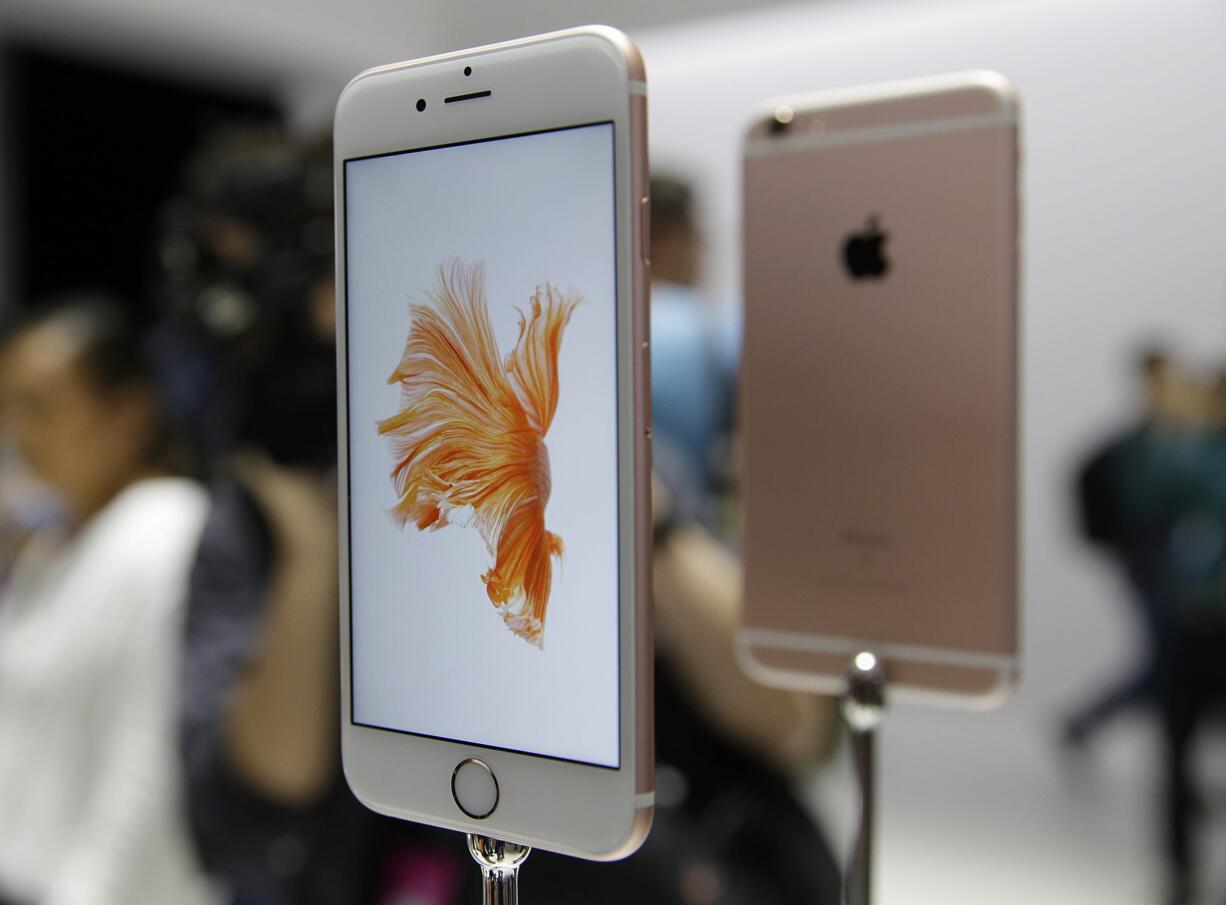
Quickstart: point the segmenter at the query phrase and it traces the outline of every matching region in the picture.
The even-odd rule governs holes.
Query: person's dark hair
[[[656,175],[651,178],[650,192],[651,196],[651,228],[653,233],[672,228],[690,226],[693,221],[693,191],[689,184],[680,178],[668,175]]]
[[[62,297],[40,304],[16,317],[5,332],[5,343],[38,327],[53,326],[64,331],[76,346],[77,363],[98,388],[108,390],[136,383],[152,383],[154,378],[142,341],[141,333],[126,310],[116,301],[104,295],[89,293]]]
[[[1170,354],[1164,346],[1154,343],[1149,343],[1139,348],[1134,355],[1134,368],[1136,373],[1147,379],[1155,377],[1170,364]]]
[[[150,465],[175,473],[194,472],[194,459],[166,411],[159,392],[159,383],[144,329],[119,301],[100,293],[84,292],[54,298],[17,314],[4,327],[0,344],[7,347],[17,338],[37,328],[50,327],[63,331],[74,345],[75,364],[97,389],[106,392],[129,388],[148,388],[155,408],[156,426],[153,443],[148,451]]]

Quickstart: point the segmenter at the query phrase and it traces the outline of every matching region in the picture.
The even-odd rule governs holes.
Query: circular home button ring
[[[499,788],[496,778],[488,765],[476,758],[468,758],[458,764],[453,772],[451,783],[453,798],[462,812],[473,819],[484,819],[494,812],[499,800]]]

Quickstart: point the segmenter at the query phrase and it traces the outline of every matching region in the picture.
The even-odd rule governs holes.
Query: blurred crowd
[[[1156,716],[1163,740],[1165,845],[1168,860],[1171,902],[1189,902],[1197,886],[1195,824],[1207,807],[1197,781],[1193,744],[1212,713],[1226,703],[1226,374],[1205,376],[1156,345],[1137,355],[1135,366],[1138,402],[1134,422],[1093,451],[1077,473],[1075,487],[1082,534],[1110,558],[1126,582],[1128,607],[1144,638],[1142,655],[1132,672],[1069,718],[1063,731],[1067,745],[1082,749],[1109,720],[1132,709]]]
[[[85,290],[59,298],[13,300],[0,344],[0,898],[2,905],[130,905],[176,903],[267,905],[434,905],[475,900],[478,875],[458,837],[376,817],[355,802],[341,777],[338,734],[337,558],[332,170],[328,143],[290,139],[274,129],[221,129],[199,148],[158,218],[153,258],[147,298],[116,298]],[[638,856],[613,866],[535,855],[527,879],[533,901],[636,902],[696,904],[839,901],[839,874],[821,829],[795,795],[795,779],[818,762],[836,730],[829,701],[755,686],[734,665],[731,640],[741,581],[728,540],[734,356],[725,321],[693,285],[700,244],[690,189],[675,179],[653,187],[655,434],[660,463],[655,484],[658,792],[655,830]]]

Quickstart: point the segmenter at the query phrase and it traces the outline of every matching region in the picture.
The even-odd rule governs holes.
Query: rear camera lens
[[[472,72],[471,66],[466,66],[463,71],[465,76],[471,76]]]
[[[427,105],[425,99],[419,99],[416,103],[416,109],[420,112],[424,111]]]

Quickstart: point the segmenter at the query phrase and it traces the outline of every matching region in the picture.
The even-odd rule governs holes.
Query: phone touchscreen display
[[[344,163],[345,205],[348,458],[352,720],[366,726],[614,768],[619,765],[619,645],[614,126],[604,123],[349,160]]]

